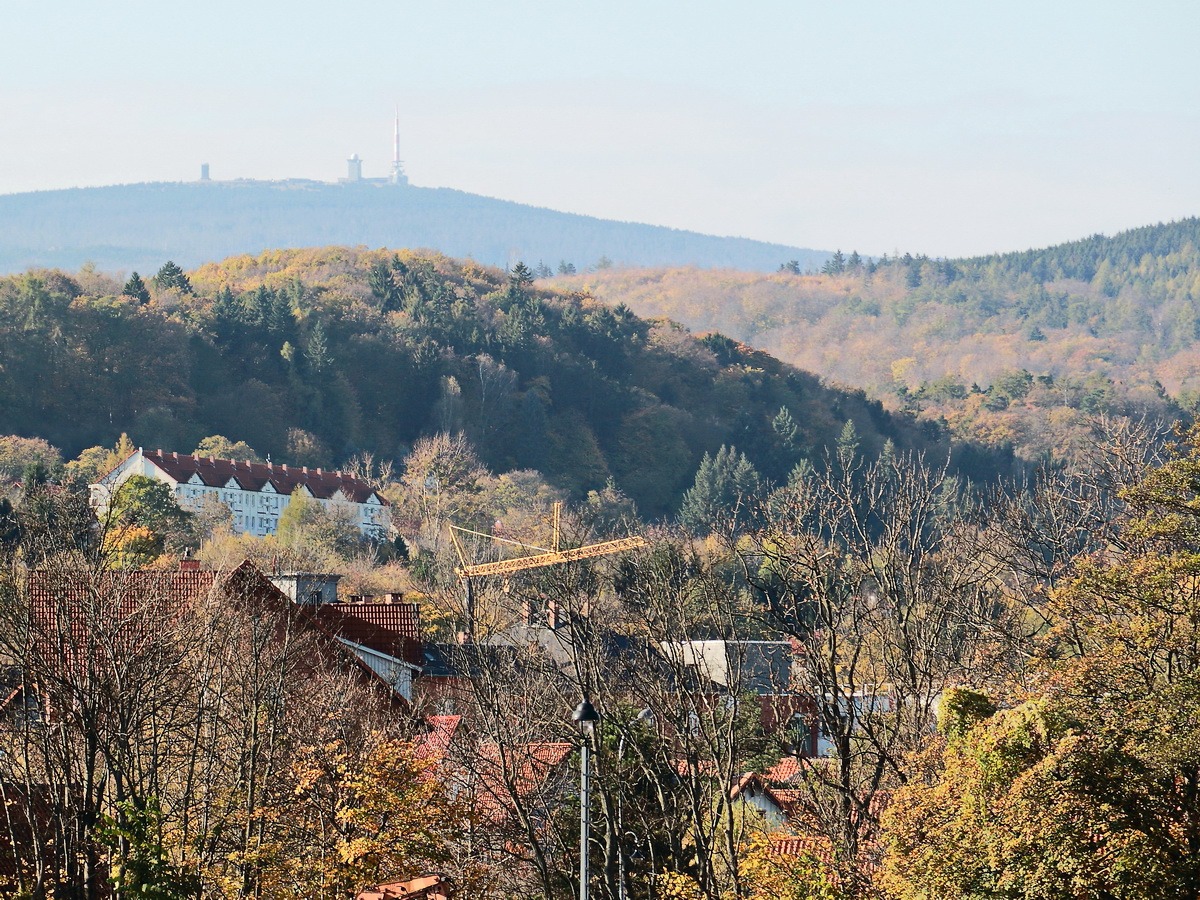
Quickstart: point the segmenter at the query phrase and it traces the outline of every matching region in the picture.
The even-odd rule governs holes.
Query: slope
[[[860,392],[833,390],[813,376],[717,334],[699,340],[668,320],[647,320],[570,292],[542,290],[523,278],[435,254],[330,248],[230,258],[192,272],[193,293],[165,287],[145,306],[120,294],[120,282],[86,269],[76,274],[33,272],[0,280],[0,432],[44,437],[71,454],[90,444],[110,444],[122,430],[143,446],[189,450],[205,435],[223,434],[286,462],[333,466],[363,448],[384,459],[399,458],[422,433],[464,431],[493,469],[538,468],[575,495],[614,480],[651,517],[668,512],[689,484],[703,454],[733,443],[767,476],[781,480],[800,458],[820,456],[852,420],[864,453],[878,453],[887,441],[943,459],[951,449],[943,429],[890,413]],[[992,478],[1012,460],[967,450],[955,457],[964,474]]]
[[[890,404],[945,423],[961,438],[1014,448],[1029,458],[1075,453],[1087,440],[1087,420],[1096,414],[1176,416],[1179,406],[1192,407],[1200,387],[1200,220],[1190,219],[1105,237],[1099,236],[1044,250],[948,262],[913,255],[852,264],[839,253],[826,264],[822,274],[710,272],[689,268],[597,272],[560,283],[649,316],[668,315],[699,331],[717,329],[822,376],[865,389]]]

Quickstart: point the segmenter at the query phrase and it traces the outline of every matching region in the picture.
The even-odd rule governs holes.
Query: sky
[[[1200,38],[1200,4],[1192,0],[1006,0],[862,0],[856,3],[804,0],[611,0],[584,3],[573,0],[362,0],[355,4],[294,0],[208,0],[198,3],[0,1],[0,193],[137,182],[194,180],[207,162],[214,179],[339,178],[351,153],[363,156],[365,176],[384,176],[390,167],[394,107],[399,106],[402,157],[413,185],[457,189],[566,211],[826,250],[962,256],[1036,247],[1200,214],[1200,80],[1194,65]]]

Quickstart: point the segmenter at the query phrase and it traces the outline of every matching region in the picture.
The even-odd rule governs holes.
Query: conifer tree
[[[153,279],[156,287],[160,289],[167,289],[172,288],[177,289],[184,294],[192,294],[192,287],[187,276],[179,266],[169,259],[159,270]]]
[[[136,301],[141,305],[145,305],[149,303],[151,299],[150,293],[137,271],[133,271],[130,277],[125,284],[122,290],[122,295],[127,296]]]
[[[715,457],[704,454],[693,485],[684,495],[680,508],[679,519],[682,524],[696,532],[707,533],[722,521],[735,525],[746,522],[748,510],[747,506],[760,487],[759,473],[745,455],[734,447],[722,445]]]

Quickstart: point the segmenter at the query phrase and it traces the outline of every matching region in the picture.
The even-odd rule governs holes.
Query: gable
[[[224,486],[226,489],[243,490],[242,486],[235,476],[231,476]]]

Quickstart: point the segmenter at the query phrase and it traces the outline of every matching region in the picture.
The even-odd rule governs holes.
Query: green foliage
[[[966,688],[953,688],[943,693],[939,707],[938,726],[940,731],[952,740],[960,738],[977,724],[996,713],[997,707],[985,693]]]
[[[169,259],[158,271],[153,279],[156,287],[161,290],[175,289],[184,294],[192,294],[192,287],[189,278],[177,264]]]
[[[151,296],[149,291],[144,282],[136,271],[134,271],[124,285],[122,289],[122,295],[127,296],[134,300],[141,305],[147,305],[151,300]]]
[[[461,431],[493,472],[534,468],[578,499],[612,481],[648,516],[664,516],[674,511],[702,456],[734,441],[759,472],[780,481],[801,456],[817,456],[834,443],[847,416],[855,418],[865,455],[875,455],[885,440],[943,458],[948,450],[944,434],[885,412],[879,403],[831,388],[742,344],[712,334],[698,341],[676,325],[639,319],[626,306],[608,306],[582,294],[547,291],[504,272],[433,255],[327,248],[241,257],[188,274],[195,290],[171,304],[141,306],[89,294],[60,272],[0,279],[0,431],[41,437],[73,454],[128,433],[133,445],[187,450],[208,436],[233,435],[241,449],[209,453],[242,457],[246,446],[278,460],[333,468],[363,449],[396,460],[424,434]],[[797,425],[793,446],[780,437],[773,424],[784,407]],[[986,475],[997,458],[984,458],[974,475]],[[95,475],[95,458],[73,468]]]
[[[684,495],[680,508],[679,519],[684,526],[698,533],[707,533],[728,523],[732,525],[744,524],[749,519],[751,506],[760,487],[760,478],[753,464],[734,447],[722,445],[715,456],[705,454],[697,471],[694,485]]]
[[[133,475],[120,484],[114,495],[109,511],[112,518],[124,525],[141,525],[163,534],[185,521],[187,515],[178,505],[171,487],[164,482],[141,475]]]
[[[116,896],[122,900],[188,900],[197,896],[201,887],[200,880],[194,872],[173,863],[170,854],[163,844],[163,815],[156,800],[152,798],[140,806],[130,801],[118,802],[114,816],[105,816],[97,834],[100,843],[108,849],[110,855],[109,878]]]
[[[117,564],[126,567],[136,567],[147,564],[159,556],[167,547],[168,541],[177,546],[189,543],[191,515],[180,508],[170,486],[164,482],[134,474],[120,484],[113,495],[104,523],[106,548],[113,553]]]
[[[17,480],[31,464],[39,466],[43,472],[50,473],[62,466],[61,452],[46,441],[38,438],[26,438],[15,435],[0,436],[0,490],[3,490],[3,483]]]

